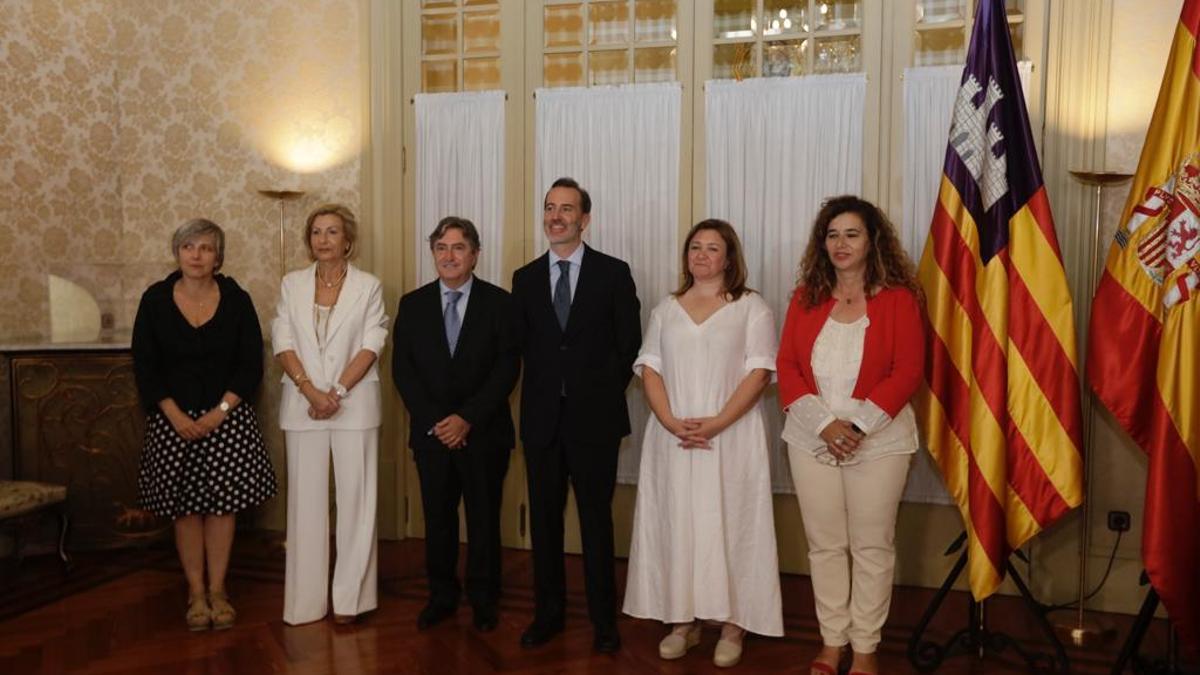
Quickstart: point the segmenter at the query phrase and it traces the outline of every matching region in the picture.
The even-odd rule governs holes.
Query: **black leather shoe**
[[[524,632],[521,637],[521,646],[526,647],[533,647],[541,645],[549,641],[564,629],[563,619],[549,620],[535,619]]]
[[[620,650],[621,644],[621,640],[615,625],[603,628],[596,628],[594,634],[594,650],[599,653],[608,654],[614,653]]]
[[[474,609],[473,624],[476,630],[480,632],[490,632],[496,629],[498,625],[498,614],[495,607],[477,607]]]
[[[418,617],[417,622],[417,626],[419,630],[424,630],[429,628],[444,620],[453,616],[455,612],[455,607],[431,603],[423,608]]]

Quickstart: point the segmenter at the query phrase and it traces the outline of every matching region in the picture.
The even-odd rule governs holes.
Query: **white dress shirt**
[[[439,279],[439,284],[441,295],[441,304],[443,317],[445,314],[449,300],[447,293],[451,291],[457,291],[462,293],[457,302],[457,309],[460,322],[464,319],[474,277],[471,275],[466,282],[456,289],[452,289]]]
[[[558,256],[552,249],[548,251],[550,272],[549,277],[550,290],[552,300],[560,273],[558,262],[566,259],[570,264],[570,272],[569,281],[572,300],[575,294],[585,248],[581,242],[570,256],[563,258]]]

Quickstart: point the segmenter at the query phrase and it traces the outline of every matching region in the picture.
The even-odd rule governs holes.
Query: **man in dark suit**
[[[441,220],[429,239],[439,279],[401,297],[394,329],[393,378],[411,418],[409,442],[418,471],[426,525],[426,565],[431,598],[418,617],[418,628],[425,629],[453,615],[461,592],[456,573],[459,543],[458,506],[460,495],[465,504],[468,539],[466,591],[474,610],[474,627],[483,632],[496,628],[500,578],[500,511],[503,482],[514,443],[514,429],[508,401],[519,371],[517,346],[511,328],[510,296],[506,291],[472,275],[481,245],[475,226],[467,219],[448,217]]]
[[[570,178],[559,178],[544,199],[543,225],[551,249],[513,274],[514,329],[521,345],[524,369],[521,399],[521,435],[526,459],[534,562],[536,617],[520,639],[523,647],[544,644],[563,629],[565,612],[565,576],[563,555],[564,517],[568,477],[574,488],[583,547],[585,586],[596,651],[607,653],[618,651],[621,642],[616,627],[616,600],[611,502],[615,486],[619,442],[630,430],[625,392],[641,342],[639,304],[628,264],[583,245],[582,234],[589,224],[591,203],[588,193]]]

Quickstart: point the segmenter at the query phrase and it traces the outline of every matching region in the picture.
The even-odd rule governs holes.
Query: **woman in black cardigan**
[[[258,387],[263,373],[262,335],[250,296],[228,277],[218,274],[224,255],[224,232],[209,220],[195,219],[177,229],[171,244],[179,269],[147,289],[140,300],[132,337],[135,377],[147,416],[147,426],[139,476],[139,502],[144,509],[174,521],[176,545],[190,590],[186,621],[190,630],[229,628],[237,617],[225,591],[225,577],[235,528],[235,513],[271,498],[276,492],[276,482],[253,409],[247,401]]]

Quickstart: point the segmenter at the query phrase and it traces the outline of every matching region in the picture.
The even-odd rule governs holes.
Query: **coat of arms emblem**
[[[1132,243],[1136,246],[1137,258],[1144,273],[1159,286],[1164,286],[1163,305],[1168,308],[1193,296],[1200,281],[1200,178],[1200,154],[1193,154],[1185,159],[1174,174],[1161,184],[1148,188],[1140,203],[1134,207],[1127,223],[1116,233],[1116,242],[1124,250]]]

